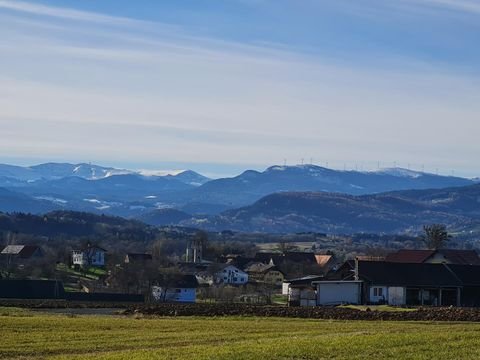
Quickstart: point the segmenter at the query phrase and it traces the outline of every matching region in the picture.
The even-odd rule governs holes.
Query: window
[[[376,297],[382,297],[383,295],[383,288],[379,287],[375,287],[377,288],[373,288],[373,295]]]

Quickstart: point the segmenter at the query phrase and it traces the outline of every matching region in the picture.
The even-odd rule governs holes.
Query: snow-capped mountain
[[[23,181],[50,180],[59,179],[74,176],[89,180],[96,180],[108,177],[114,175],[132,174],[132,171],[83,163],[78,164],[60,163],[46,163],[33,166],[25,167],[10,165],[0,164],[0,177],[8,178]]]

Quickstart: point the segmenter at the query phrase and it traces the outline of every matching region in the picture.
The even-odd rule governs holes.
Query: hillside
[[[377,233],[393,233],[418,232],[425,223],[446,223],[452,229],[465,231],[477,228],[480,224],[480,211],[478,200],[480,196],[480,184],[466,187],[432,190],[401,191],[371,195],[355,196],[342,194],[315,192],[286,192],[269,195],[249,206],[227,211],[217,216],[199,217],[181,222],[182,225],[197,226],[205,229],[218,231],[227,229],[237,231],[282,233],[297,232],[356,233],[362,232]]]

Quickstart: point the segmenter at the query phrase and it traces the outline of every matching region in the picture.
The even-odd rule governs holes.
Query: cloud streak
[[[123,17],[111,16],[72,9],[42,5],[23,1],[0,0],[0,8],[26,13],[63,19],[104,24],[109,25],[126,25],[145,24],[145,22]]]

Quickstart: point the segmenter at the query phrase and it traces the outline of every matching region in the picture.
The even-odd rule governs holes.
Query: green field
[[[367,359],[371,358],[408,359],[480,359],[480,324],[468,323],[440,323],[337,321],[270,318],[161,318],[151,319],[114,316],[77,316],[36,314],[9,309],[0,309],[0,358],[7,359],[246,359]]]

